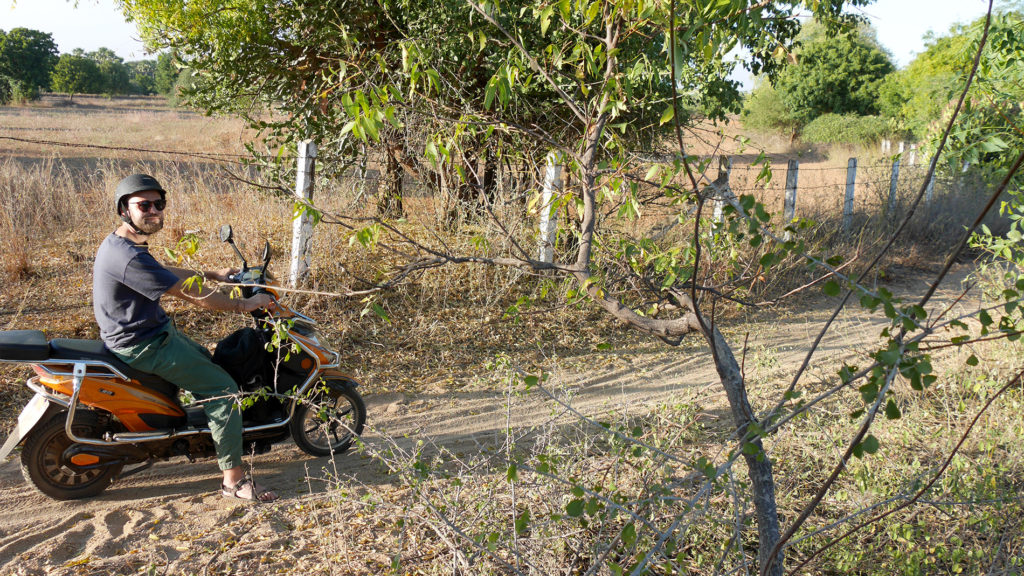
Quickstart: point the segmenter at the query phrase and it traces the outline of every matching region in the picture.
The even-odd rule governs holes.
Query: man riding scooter
[[[203,400],[220,467],[223,472],[222,494],[226,497],[259,502],[275,501],[277,494],[258,485],[243,469],[242,417],[233,400],[239,392],[236,383],[225,370],[213,363],[209,351],[177,330],[160,305],[160,298],[166,294],[211,310],[249,312],[270,306],[273,300],[265,293],[242,299],[233,299],[201,283],[186,282],[196,274],[189,270],[162,266],[148,251],[147,240],[163,228],[167,193],[154,177],[143,174],[132,174],[118,184],[114,198],[116,211],[123,222],[103,241],[96,254],[93,290],[94,310],[102,341],[120,359],[138,370],[157,375]],[[206,279],[224,281],[237,270],[223,269],[203,273]]]

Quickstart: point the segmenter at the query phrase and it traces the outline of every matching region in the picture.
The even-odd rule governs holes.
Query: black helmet
[[[162,198],[166,198],[166,192],[155,178],[149,175],[143,174],[132,174],[121,181],[116,188],[115,197],[115,211],[120,214],[122,201],[127,197],[133,194],[146,191],[155,191],[159,192]]]

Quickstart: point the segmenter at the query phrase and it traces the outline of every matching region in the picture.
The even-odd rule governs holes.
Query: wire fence
[[[915,162],[915,156],[896,155],[861,164],[854,159],[846,166],[822,166],[816,161],[803,166],[796,160],[773,159],[770,175],[766,177],[764,163],[739,158],[722,160],[728,168],[728,187],[733,195],[752,195],[774,212],[791,216],[838,221],[845,228],[860,226],[873,219],[894,219],[905,209],[912,197],[926,185],[927,164]],[[147,157],[149,161],[173,163],[180,169],[182,162],[196,163],[195,170],[222,170],[233,178],[252,186],[286,194],[293,190],[295,152],[245,154],[106,145],[0,135],[0,141],[39,146],[52,150],[81,149]],[[449,196],[449,203],[486,200],[482,191],[485,168],[474,166],[465,170],[463,182],[456,178],[429,181],[412,169],[402,169],[395,185],[407,198]],[[318,193],[349,192],[358,200],[370,201],[380,195],[382,180],[381,161],[365,156],[337,170],[322,170],[317,183]],[[544,186],[544,166],[498,162],[490,176],[488,195],[506,202],[520,202],[537,193]],[[928,188],[924,210],[933,219],[931,212],[959,213],[971,196],[963,191],[985,186],[968,174],[939,171]],[[645,182],[642,186],[646,198],[657,197],[659,192],[653,184]],[[571,192],[573,183],[569,181],[559,187]],[[716,165],[712,158],[704,158],[702,164]],[[267,167],[274,167],[274,175],[265,171]],[[713,175],[706,175],[705,182],[714,180]]]

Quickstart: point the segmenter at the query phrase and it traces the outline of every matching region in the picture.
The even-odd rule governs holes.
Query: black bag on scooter
[[[268,393],[274,393],[274,379],[261,333],[252,328],[244,328],[236,331],[219,342],[213,355],[213,361],[227,371],[238,385],[240,391],[244,393],[256,393],[263,389]],[[282,403],[273,396],[260,398],[243,410],[243,419],[248,422],[269,422],[283,415]]]

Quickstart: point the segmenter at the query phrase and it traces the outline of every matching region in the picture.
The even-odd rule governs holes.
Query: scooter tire
[[[21,455],[21,468],[24,476],[38,491],[56,500],[72,500],[93,497],[103,492],[120,472],[123,465],[112,465],[99,468],[80,470],[63,461],[63,452],[73,444],[65,432],[66,412],[61,412],[39,427],[33,430],[25,440]],[[88,411],[78,411],[73,426],[75,433],[94,437],[98,436],[99,420],[96,414]]]
[[[356,437],[362,432],[366,417],[366,407],[364,401],[355,388],[356,382],[343,379],[331,379],[324,382],[325,389],[308,399],[297,404],[289,426],[296,445],[307,454],[318,457],[343,454],[349,448]]]

